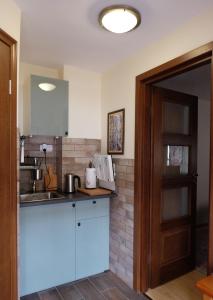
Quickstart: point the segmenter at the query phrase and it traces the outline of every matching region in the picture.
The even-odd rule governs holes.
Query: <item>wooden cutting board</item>
[[[90,196],[95,196],[108,195],[112,193],[110,190],[99,188],[93,189],[79,188],[78,191],[86,194]]]
[[[53,173],[53,168],[50,164],[50,166],[48,166],[48,174],[46,174],[44,178],[45,190],[48,191],[53,191],[57,190],[57,175]]]

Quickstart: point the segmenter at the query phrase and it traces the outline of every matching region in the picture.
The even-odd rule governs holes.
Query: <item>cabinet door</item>
[[[21,277],[20,281],[21,285],[21,296],[49,288],[54,286],[72,281],[75,279],[75,208],[72,207],[72,203],[47,205],[28,207],[22,207],[20,210],[20,273]]]
[[[35,135],[66,136],[68,133],[68,81],[50,78],[40,77],[42,76],[31,75],[31,134]],[[42,83],[49,83],[54,85],[55,89],[51,91],[46,91],[42,90],[38,85]]]
[[[76,279],[82,278],[102,272],[109,269],[109,216],[82,220],[77,221],[76,228]]]

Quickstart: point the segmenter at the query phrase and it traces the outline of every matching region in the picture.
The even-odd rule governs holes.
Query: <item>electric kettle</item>
[[[70,173],[65,175],[66,177],[66,192],[69,193],[73,193],[77,190],[76,189],[81,187],[81,182],[80,177],[74,174]]]

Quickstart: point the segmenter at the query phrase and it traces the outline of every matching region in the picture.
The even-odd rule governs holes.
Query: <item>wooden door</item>
[[[15,41],[8,36],[7,34],[0,30],[0,140],[1,138],[0,145],[0,235],[1,239],[0,244],[0,299],[14,300],[18,300],[17,293],[17,187],[17,161],[16,138],[17,134],[16,123],[16,47]],[[9,83],[11,79],[12,85]]]
[[[195,225],[196,203],[197,160],[197,97],[192,96],[177,92],[160,88],[153,87],[152,94],[152,175],[151,198],[151,276],[150,280],[152,288],[160,284],[177,277],[193,269],[195,262]]]

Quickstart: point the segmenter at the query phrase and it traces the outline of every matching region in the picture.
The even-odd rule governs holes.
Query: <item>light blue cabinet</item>
[[[30,134],[35,135],[63,136],[68,136],[68,111],[69,83],[68,81],[34,75],[31,75],[31,123]],[[51,91],[46,91],[42,90],[38,85],[42,83],[49,83],[54,85],[55,89]]]
[[[21,278],[20,282],[21,296],[52,287],[63,283],[75,280],[75,208],[73,208],[71,202],[66,204],[43,205],[39,206],[22,207],[20,211],[20,270]]]
[[[103,272],[109,269],[109,230],[108,232],[109,224],[109,217],[100,217],[91,219],[83,220],[77,223],[76,238],[76,279],[83,278],[92,275]]]
[[[76,269],[76,279],[82,278],[99,273],[109,269],[109,199],[101,199],[98,201],[93,200],[89,200],[84,202],[80,202],[76,204]]]
[[[104,199],[86,200],[73,203],[50,204],[37,206],[21,207],[20,212],[20,288],[21,296],[42,290],[101,272],[105,270],[109,269],[109,197]]]

